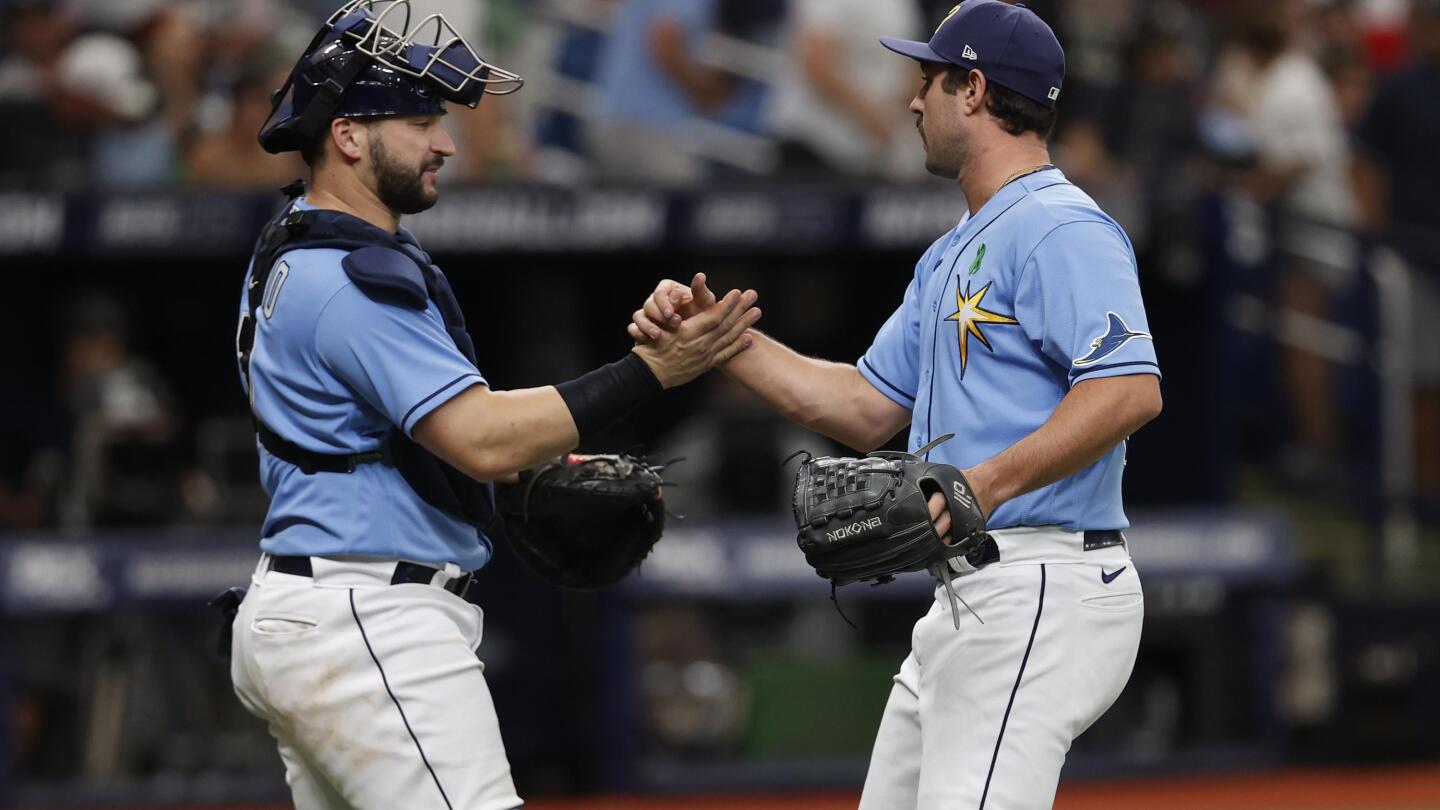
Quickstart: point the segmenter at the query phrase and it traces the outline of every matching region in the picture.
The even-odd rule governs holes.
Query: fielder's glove
[[[859,581],[890,582],[898,573],[928,570],[945,583],[958,629],[957,597],[950,582],[950,559],[965,556],[987,539],[984,517],[962,472],[951,465],[925,462],[920,456],[954,436],[948,433],[914,454],[898,452],[874,452],[863,458],[807,457],[797,472],[793,503],[799,546],[817,573],[837,586]],[[950,545],[940,541],[930,517],[927,500],[935,491],[945,494],[951,519]]]
[[[496,485],[496,509],[512,548],[526,565],[550,583],[570,589],[591,590],[613,585],[639,565],[661,537],[665,520],[661,473],[663,469],[631,455],[568,455],[521,474],[519,483]]]

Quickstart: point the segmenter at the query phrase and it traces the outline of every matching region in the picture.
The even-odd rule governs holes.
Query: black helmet
[[[485,93],[501,95],[517,91],[523,84],[521,77],[485,62],[441,14],[432,14],[411,27],[410,0],[350,0],[324,24],[272,100],[272,110],[259,134],[259,143],[269,153],[302,150],[336,117],[372,117],[437,114],[447,100],[474,108]],[[423,37],[428,45],[415,41]]]

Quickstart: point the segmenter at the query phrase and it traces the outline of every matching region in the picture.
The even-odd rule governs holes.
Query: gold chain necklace
[[[1048,169],[1055,168],[1053,164],[1048,163],[1039,164],[1023,169],[1011,175],[999,184],[995,192],[997,195],[1004,186],[1013,181],[1027,175]]]

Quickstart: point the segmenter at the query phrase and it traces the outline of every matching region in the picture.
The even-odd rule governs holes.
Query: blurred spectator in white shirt
[[[1250,113],[1259,161],[1274,176],[1282,203],[1290,214],[1351,228],[1357,223],[1358,207],[1350,177],[1351,155],[1349,140],[1334,88],[1312,55],[1287,41],[1258,72]],[[1279,0],[1277,7],[1294,5],[1300,0]],[[1353,267],[1353,261],[1346,261],[1347,268]],[[1316,261],[1327,261],[1316,255]]]
[[[70,453],[58,511],[62,527],[74,529],[100,525],[164,524],[178,517],[183,511],[181,482],[184,463],[178,416],[169,387],[150,363],[130,349],[129,317],[119,302],[105,294],[78,293],[65,312],[66,334],[61,356],[61,386],[71,420]]]
[[[151,188],[170,183],[179,176],[181,143],[190,133],[201,80],[204,53],[201,28],[189,5],[169,3],[165,0],[75,0],[80,22],[95,29],[73,42],[61,59],[60,82],[73,92],[88,96],[107,110],[110,120],[98,122],[93,143],[91,181],[97,188],[122,190]]]
[[[919,73],[913,62],[898,58],[877,44],[879,36],[923,37],[925,28],[915,0],[792,0],[791,67],[777,78],[770,114],[771,129],[784,141],[781,170],[788,176],[803,177],[837,173],[854,178],[907,179],[924,175],[923,150],[914,130],[914,117],[908,112],[908,102],[919,87]]]
[[[1241,188],[1273,212],[1277,276],[1276,301],[1283,318],[1293,325],[1321,325],[1335,317],[1332,310],[1337,297],[1352,290],[1362,261],[1356,234],[1361,219],[1350,141],[1337,89],[1304,44],[1320,40],[1311,27],[1316,20],[1304,0],[1251,0],[1240,11],[1237,40],[1221,57],[1216,76],[1215,101],[1237,112],[1248,133],[1254,165],[1242,178]],[[1332,354],[1292,340],[1283,347],[1281,355],[1282,384],[1292,409],[1292,436],[1280,459],[1280,474],[1290,482],[1319,492],[1341,487],[1340,429]]]

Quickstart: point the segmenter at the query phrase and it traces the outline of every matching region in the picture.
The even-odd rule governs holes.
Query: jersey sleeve
[[[871,346],[856,364],[861,375],[880,392],[906,409],[913,409],[918,383],[920,308],[920,291],[923,280],[923,270],[928,266],[937,248],[933,246],[921,259],[900,305],[880,328]]]
[[[338,379],[408,435],[423,417],[472,385],[486,383],[477,369],[455,346],[433,304],[424,312],[373,300],[351,284],[338,291],[325,306],[316,325],[315,344],[322,363]]]
[[[1044,354],[1067,372],[1070,385],[1087,378],[1160,373],[1139,286],[1137,264],[1129,242],[1115,225],[1106,222],[1085,221],[1059,225],[1041,240],[1023,266],[1016,298],[1017,317],[1029,338],[1037,343]]]

